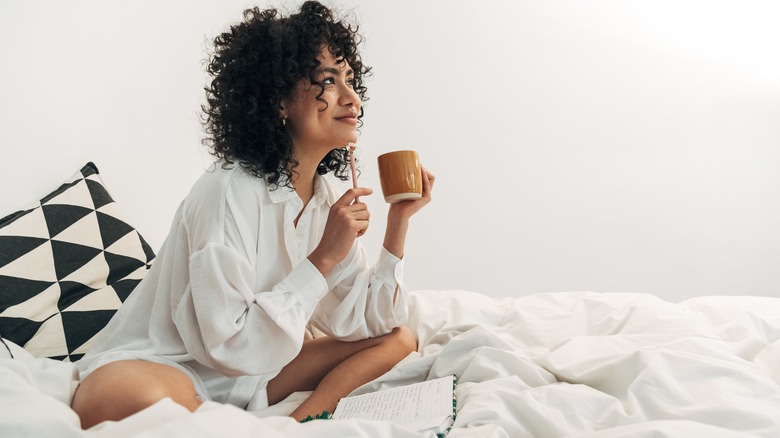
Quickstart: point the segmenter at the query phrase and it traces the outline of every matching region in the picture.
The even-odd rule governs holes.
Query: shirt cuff
[[[288,275],[283,281],[285,288],[291,291],[297,298],[308,315],[311,315],[319,301],[328,291],[328,286],[325,279],[317,268],[305,257]]]
[[[400,259],[391,253],[383,246],[381,246],[379,257],[375,270],[375,277],[382,282],[389,285],[396,284],[400,286],[402,284],[403,274],[403,268],[404,264],[402,259]]]

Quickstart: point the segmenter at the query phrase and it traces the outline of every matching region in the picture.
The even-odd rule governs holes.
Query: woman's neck
[[[322,157],[317,161],[315,157],[313,160],[310,155],[299,158],[296,158],[298,165],[293,169],[291,182],[293,187],[300,198],[303,202],[304,208],[313,195],[314,191],[314,183],[317,173],[317,169]]]

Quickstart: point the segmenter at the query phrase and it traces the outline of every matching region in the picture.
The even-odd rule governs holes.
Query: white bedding
[[[451,374],[457,375],[457,418],[449,437],[600,436],[618,437],[655,436],[780,436],[780,298],[736,296],[701,297],[674,304],[646,294],[602,294],[582,292],[531,295],[518,298],[495,299],[467,291],[419,291],[411,294],[412,322],[420,339],[420,348],[383,377],[356,391],[364,392]],[[167,399],[121,422],[102,424],[85,433],[78,428],[78,419],[66,403],[75,383],[73,365],[44,359],[1,359],[0,364],[0,433],[3,437],[36,436],[251,437],[297,436],[322,438],[352,436],[379,437],[419,437],[423,435],[386,423],[350,420],[297,423],[285,416],[306,394],[295,394],[283,403],[251,414],[234,407],[209,402],[193,415]]]

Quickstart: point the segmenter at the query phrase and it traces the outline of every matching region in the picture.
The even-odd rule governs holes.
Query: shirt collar
[[[312,200],[319,204],[324,203],[329,207],[332,205],[332,197],[330,194],[329,186],[324,175],[319,175],[319,174],[315,176],[314,190],[314,194]]]
[[[310,202],[314,202],[314,206],[324,202],[328,207],[332,206],[332,197],[328,195],[330,194],[329,188],[324,176],[317,174],[314,179],[314,193]],[[272,186],[266,179],[266,184],[269,197],[273,203],[278,203],[297,198],[297,195],[294,189],[284,186],[279,186],[272,190]]]
[[[280,185],[276,186],[268,182],[266,177],[266,188],[268,192],[269,197],[273,203],[278,203],[286,201],[293,198],[297,197],[297,195],[293,188],[285,186]]]

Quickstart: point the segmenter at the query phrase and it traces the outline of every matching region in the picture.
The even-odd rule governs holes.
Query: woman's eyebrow
[[[317,74],[318,73],[327,73],[335,75],[339,75],[342,71],[334,67],[321,67],[316,69]],[[354,74],[354,70],[350,69],[345,72],[346,76],[353,76]]]

